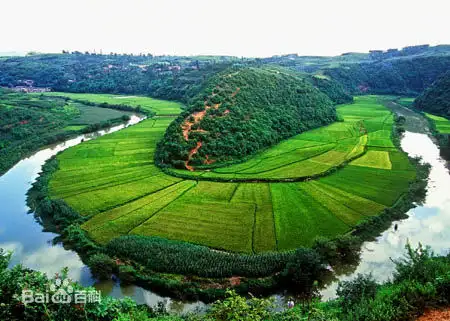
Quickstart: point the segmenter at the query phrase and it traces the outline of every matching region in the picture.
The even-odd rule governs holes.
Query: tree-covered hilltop
[[[160,143],[155,157],[158,165],[192,169],[191,166],[219,165],[224,162],[237,160],[273,145],[284,139],[304,131],[331,123],[336,120],[336,111],[331,100],[308,82],[292,75],[290,72],[260,68],[246,67],[248,68],[233,68],[213,77],[184,113],[179,116],[169,127],[164,138]]]
[[[416,108],[436,115],[440,115],[450,119],[450,71],[440,77],[435,83],[434,83],[422,94],[415,100],[414,105]]]
[[[450,55],[437,55],[435,56],[426,56],[393,58],[384,60],[361,63],[348,64],[335,68],[328,68],[324,70],[324,74],[341,83],[345,89],[354,94],[368,93],[383,94],[397,94],[414,96],[420,94],[429,86],[441,75],[450,69]]]
[[[353,101],[353,96],[348,93],[345,89],[343,85],[335,80],[325,76],[315,75],[306,78],[311,84],[327,95],[335,104],[340,104],[349,103]]]

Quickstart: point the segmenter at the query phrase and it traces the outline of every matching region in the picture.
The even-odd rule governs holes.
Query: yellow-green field
[[[205,173],[212,175],[236,175],[241,172],[244,177],[297,177],[330,168],[352,158],[357,158],[340,170],[319,179],[300,182],[217,182],[176,178],[162,172],[153,162],[155,148],[173,117],[159,117],[73,147],[58,155],[60,169],[53,176],[50,182],[50,190],[52,198],[62,198],[81,214],[90,219],[82,226],[93,239],[103,244],[121,235],[148,235],[180,240],[236,252],[255,253],[293,249],[302,246],[310,246],[317,236],[332,237],[345,233],[366,217],[376,215],[383,209],[392,205],[408,188],[409,183],[415,176],[415,171],[404,154],[394,149],[390,136],[393,122],[391,113],[379,103],[376,96],[357,97],[354,104],[339,107],[338,111],[345,121],[293,137],[243,163]]]
[[[427,113],[425,113],[426,117],[430,119],[434,122],[437,131],[442,134],[450,134],[450,120],[446,119],[446,118],[434,115]]]

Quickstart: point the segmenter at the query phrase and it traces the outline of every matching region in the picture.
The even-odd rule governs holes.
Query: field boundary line
[[[293,162],[284,164],[281,166],[267,170],[259,171],[259,172],[241,173],[245,175],[250,174],[257,174],[264,173],[280,169],[284,167],[292,165],[309,159],[312,157],[306,157],[307,158],[302,158]],[[332,144],[336,144],[333,147],[325,151],[315,155],[313,157],[317,157],[322,155],[332,150],[334,150],[337,145],[337,143],[329,143]],[[240,175],[240,172],[235,172],[236,175]]]
[[[227,201],[230,203],[235,195],[238,189],[241,184],[242,183],[236,183],[236,186],[231,195],[229,200]]]
[[[345,207],[360,214],[365,217],[372,217],[375,215],[367,215],[363,213],[348,206],[342,202],[333,197],[329,192],[321,188],[316,186],[316,184],[312,184],[312,187],[317,191],[326,195],[330,198],[339,203]],[[378,203],[367,199],[357,195],[350,193],[348,193],[368,201],[373,202],[381,206],[386,207],[383,205]],[[317,182],[313,182],[311,183],[315,183]]]
[[[151,192],[134,198],[126,201],[126,202],[119,204],[115,206],[111,206],[100,212],[95,214],[92,214],[86,217],[88,220],[97,215],[116,208],[120,207],[138,200],[142,198],[158,192],[163,190],[164,189],[172,186],[182,181],[183,180],[176,182],[175,182],[162,188]]]
[[[109,221],[104,224],[100,225],[99,227],[92,230],[93,231],[94,231],[100,228],[109,222],[113,222],[125,216],[130,214],[147,206],[150,202],[148,202],[143,205],[129,212],[123,214],[114,219]],[[166,187],[162,189],[157,192],[155,192],[144,197],[147,197],[153,194],[161,192],[182,182],[184,182],[185,181],[181,181]],[[118,207],[111,209],[112,210],[113,210],[126,205],[127,204],[125,204]],[[171,193],[169,192],[163,195],[164,196]],[[140,199],[138,199],[134,201],[138,201]],[[141,199],[144,198],[143,196]],[[103,213],[107,211],[102,212]]]
[[[150,177],[152,177],[152,175],[148,175],[150,176],[141,177],[137,179],[114,185],[108,186],[106,186],[113,183],[104,184],[99,186],[97,186],[93,189],[89,190],[85,190],[81,192],[76,193],[71,195],[58,196],[58,198],[67,198],[82,195],[82,194],[94,192],[99,190],[103,190],[103,189],[112,187],[119,186],[135,182],[146,179]],[[159,176],[160,174],[156,175],[154,176]]]
[[[197,186],[197,183],[194,184],[184,191],[174,199],[164,206],[151,215],[151,216],[144,221],[138,225],[129,230],[126,234],[127,235],[128,235],[135,229],[144,224],[151,219],[160,212],[171,204],[177,200],[193,188]]]
[[[276,221],[274,209],[273,203],[274,205],[273,198],[271,185],[270,183],[266,183],[268,184],[270,197],[272,211],[273,223],[274,234],[275,240],[275,249],[278,253],[279,249],[279,244],[276,225]]]
[[[315,201],[318,205],[320,207],[326,210],[327,211],[334,217],[340,221],[349,228],[353,228],[354,227],[345,222],[339,217],[332,212],[329,208],[322,204],[320,201],[307,191],[303,189],[296,186],[295,185],[295,189],[293,186],[290,186],[290,188],[295,190],[296,191],[302,192],[308,196]]]
[[[255,250],[255,239],[256,231],[255,233],[256,227],[256,223],[257,219],[256,215],[258,207],[257,203],[253,203],[254,205],[253,221],[252,234],[252,252],[253,254],[257,254],[257,252]]]

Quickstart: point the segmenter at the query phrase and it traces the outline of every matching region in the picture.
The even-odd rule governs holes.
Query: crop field
[[[426,117],[430,119],[434,122],[437,131],[442,134],[450,134],[450,120],[447,119],[443,117],[437,116],[427,113],[425,113]]]
[[[83,125],[90,124],[99,123],[107,119],[119,118],[120,116],[131,114],[131,113],[123,111],[111,109],[92,106],[87,106],[79,103],[71,102],[69,104],[77,108],[81,112],[78,116],[71,120],[69,125]]]
[[[195,243],[233,252],[252,253],[289,250],[302,246],[311,246],[318,236],[333,237],[347,232],[367,217],[376,215],[385,208],[390,206],[408,189],[409,183],[415,176],[415,171],[404,154],[393,147],[390,137],[392,118],[390,112],[378,103],[375,96],[357,97],[354,104],[339,107],[338,112],[343,116],[344,121],[298,135],[242,163],[210,171],[192,172],[194,179],[182,179],[163,173],[153,162],[155,147],[164,134],[166,128],[174,118],[160,117],[145,120],[139,124],[76,146],[58,155],[59,169],[50,180],[50,190],[52,198],[61,198],[89,220],[82,226],[94,240],[102,244],[122,235],[137,235],[156,236]],[[331,174],[320,178],[299,182],[218,182],[202,180],[202,177],[247,177],[252,180],[256,178],[297,177],[325,171],[348,160],[347,165]],[[371,139],[385,142],[370,145]]]
[[[415,98],[405,97],[398,99],[397,102],[398,103],[403,106],[408,107],[412,106],[414,102]]]
[[[49,96],[58,96],[67,97],[73,99],[89,101],[97,104],[104,103],[116,105],[121,105],[119,104],[128,105],[134,107],[140,107],[145,110],[154,112],[158,115],[176,115],[180,113],[182,104],[175,102],[160,100],[148,97],[140,96],[115,95],[109,94],[94,94],[76,93],[54,92],[44,93]]]
[[[197,170],[192,172],[181,170],[173,170],[174,173],[182,174],[186,177],[198,178],[196,177],[227,179],[231,180],[260,179],[269,180],[298,179],[322,174],[337,166],[363,155],[368,147],[395,148],[390,138],[393,122],[393,117],[390,111],[377,102],[377,96],[367,96],[363,97],[356,97],[354,104],[340,106],[337,110],[345,122],[337,122],[327,126],[305,132],[264,151],[252,158],[242,163],[206,171]]]

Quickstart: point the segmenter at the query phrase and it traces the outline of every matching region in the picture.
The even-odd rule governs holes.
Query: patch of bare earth
[[[220,104],[215,104],[211,106],[205,102],[205,108],[203,111],[195,112],[186,119],[181,126],[182,126],[182,131],[184,139],[187,141],[189,140],[189,136],[191,132],[196,132],[205,133],[208,132],[200,128],[193,131],[192,127],[200,122],[204,118],[206,114],[209,109],[214,109],[216,110],[220,108]],[[202,145],[202,141],[198,141],[196,146],[190,151],[188,155],[188,159],[185,161],[185,165],[186,169],[190,171],[194,171],[194,167],[192,167],[189,163],[194,155],[198,152]],[[215,162],[215,160],[211,159],[207,156],[206,157],[205,164],[211,164]],[[230,95],[233,97],[240,91],[239,87]],[[224,116],[231,112],[227,109],[224,113]],[[215,96],[214,92],[211,96]]]
[[[450,321],[450,308],[448,308],[444,310],[431,310],[424,313],[421,317],[416,320],[419,321]]]

